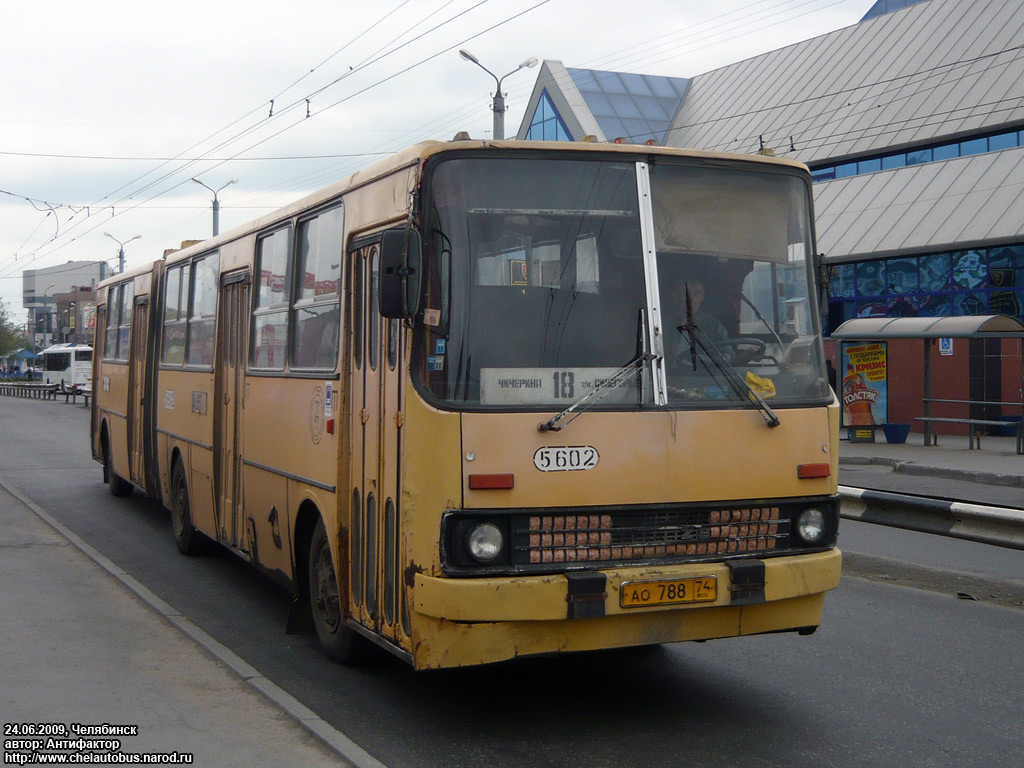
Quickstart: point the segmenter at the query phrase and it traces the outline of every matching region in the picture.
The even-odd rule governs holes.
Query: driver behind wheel
[[[707,340],[712,344],[716,344],[728,338],[728,333],[722,323],[703,307],[706,294],[703,280],[698,276],[691,276],[675,284],[670,292],[666,327],[674,330],[679,326],[687,324],[687,296],[688,296],[692,321]],[[674,357],[677,358],[690,350],[690,333],[684,332],[680,334]]]

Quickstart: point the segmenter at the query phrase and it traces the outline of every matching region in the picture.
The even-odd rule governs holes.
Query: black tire
[[[172,530],[177,548],[182,554],[189,555],[199,554],[201,547],[201,534],[194,526],[190,508],[188,489],[184,471],[180,462],[176,462],[172,475],[171,490],[171,516]]]
[[[370,646],[369,642],[345,623],[344,607],[330,549],[330,545],[322,519],[318,519],[310,541],[308,565],[308,592],[313,623],[322,649],[327,656],[343,664],[353,665],[364,661]]]
[[[102,445],[104,464],[104,478],[108,485],[111,494],[116,497],[126,497],[131,495],[133,488],[131,483],[115,473],[112,467],[112,459],[109,444],[109,439],[104,432]]]

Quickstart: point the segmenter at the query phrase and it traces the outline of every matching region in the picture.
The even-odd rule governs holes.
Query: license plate
[[[691,578],[667,581],[624,582],[620,588],[620,606],[625,608],[699,602],[709,602],[717,600],[717,578],[713,576]]]

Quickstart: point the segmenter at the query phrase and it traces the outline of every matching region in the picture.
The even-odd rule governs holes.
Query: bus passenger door
[[[246,346],[244,342],[247,327],[249,280],[248,272],[226,274],[223,278],[219,303],[217,362],[216,366],[214,455],[217,535],[221,542],[241,551],[247,550],[242,517],[240,459],[241,455],[244,363]]]
[[[128,368],[129,375],[127,413],[127,435],[130,479],[133,483],[149,491],[146,474],[145,453],[145,403],[144,403],[149,304],[148,300],[136,303],[133,308],[132,326]]]
[[[400,544],[399,519],[399,438],[401,430],[398,383],[400,370],[388,344],[396,324],[382,319],[379,313],[379,246],[375,243],[350,251],[348,269],[350,290],[351,340],[348,370],[350,384],[349,411],[351,442],[348,588],[351,615],[362,624],[388,637],[396,638],[399,624]]]

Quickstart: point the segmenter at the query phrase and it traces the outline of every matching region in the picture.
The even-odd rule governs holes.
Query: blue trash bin
[[[887,443],[896,443],[900,444],[905,443],[910,431],[910,424],[902,424],[894,423],[883,425],[883,430]]]

